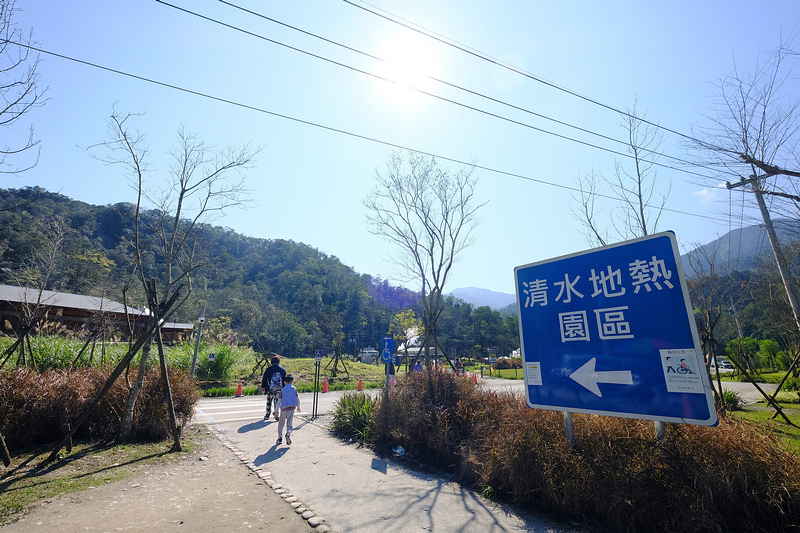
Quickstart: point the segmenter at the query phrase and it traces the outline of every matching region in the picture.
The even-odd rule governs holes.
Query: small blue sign
[[[323,357],[323,353],[322,350],[318,350],[315,350],[315,362],[321,362]]]
[[[527,401],[530,407],[585,413],[705,425],[717,425],[717,417],[680,261],[675,236],[671,231],[515,268],[515,276]]]
[[[382,343],[381,358],[384,363],[387,363],[391,361],[393,352],[393,336],[384,336],[382,339]]]

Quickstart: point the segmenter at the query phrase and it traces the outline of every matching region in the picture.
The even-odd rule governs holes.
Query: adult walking
[[[262,392],[266,392],[267,397],[266,408],[266,414],[263,420],[269,420],[271,411],[276,421],[279,417],[281,401],[281,391],[284,385],[286,374],[285,368],[280,365],[280,356],[276,355],[271,358],[271,366],[267,368],[262,379],[261,388]]]

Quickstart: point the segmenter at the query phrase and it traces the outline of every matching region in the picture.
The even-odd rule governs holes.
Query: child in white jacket
[[[288,446],[292,444],[291,434],[293,430],[293,418],[296,408],[299,412],[300,407],[299,398],[297,390],[293,384],[293,375],[287,374],[284,379],[285,384],[281,392],[281,406],[280,415],[278,423],[278,438],[275,445],[282,445],[283,439],[282,440],[284,426],[286,426],[286,440]]]

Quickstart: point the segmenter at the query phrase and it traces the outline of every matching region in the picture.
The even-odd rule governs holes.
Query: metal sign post
[[[393,336],[387,336],[382,337],[382,343],[381,358],[385,365],[385,388],[388,387],[389,379],[389,370],[390,364],[392,360],[393,346]]]
[[[319,385],[320,371],[322,356],[322,350],[315,350],[315,364],[314,387],[313,397],[312,404],[312,415],[311,420],[317,419],[318,414],[318,407]]]
[[[204,311],[206,310],[204,305],[198,320],[198,329],[191,367],[191,375],[193,379],[196,371],[196,365],[199,349],[202,333],[203,326],[205,321]]]
[[[714,426],[717,419],[674,234],[665,232],[647,237],[515,268],[515,276],[527,401],[529,407],[584,413]]]

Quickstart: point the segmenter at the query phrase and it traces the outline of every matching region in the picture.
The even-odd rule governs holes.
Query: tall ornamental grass
[[[71,370],[49,370],[40,373],[28,368],[0,372],[0,429],[9,448],[51,443],[60,440],[65,423],[74,424],[85,408],[95,397],[110,375],[111,369],[84,368]],[[170,420],[166,405],[164,388],[159,368],[152,368],[147,371],[143,388],[138,398],[130,438],[139,441],[160,441],[170,437]],[[116,381],[76,434],[77,439],[111,441],[116,437],[128,393],[123,376]],[[170,369],[169,376],[176,417],[181,426],[187,423],[200,396],[186,371]]]
[[[457,474],[464,483],[518,504],[578,518],[610,531],[731,532],[800,530],[800,461],[769,433],[733,418],[723,417],[718,428],[670,424],[663,445],[656,444],[653,422],[591,415],[574,415],[575,443],[565,441],[563,415],[559,412],[529,409],[521,396],[487,390],[466,379],[442,372],[421,372],[404,378],[374,407],[368,428],[361,422],[360,432],[375,435],[369,442],[385,452],[400,443],[413,457]],[[341,414],[337,421],[346,422]]]

